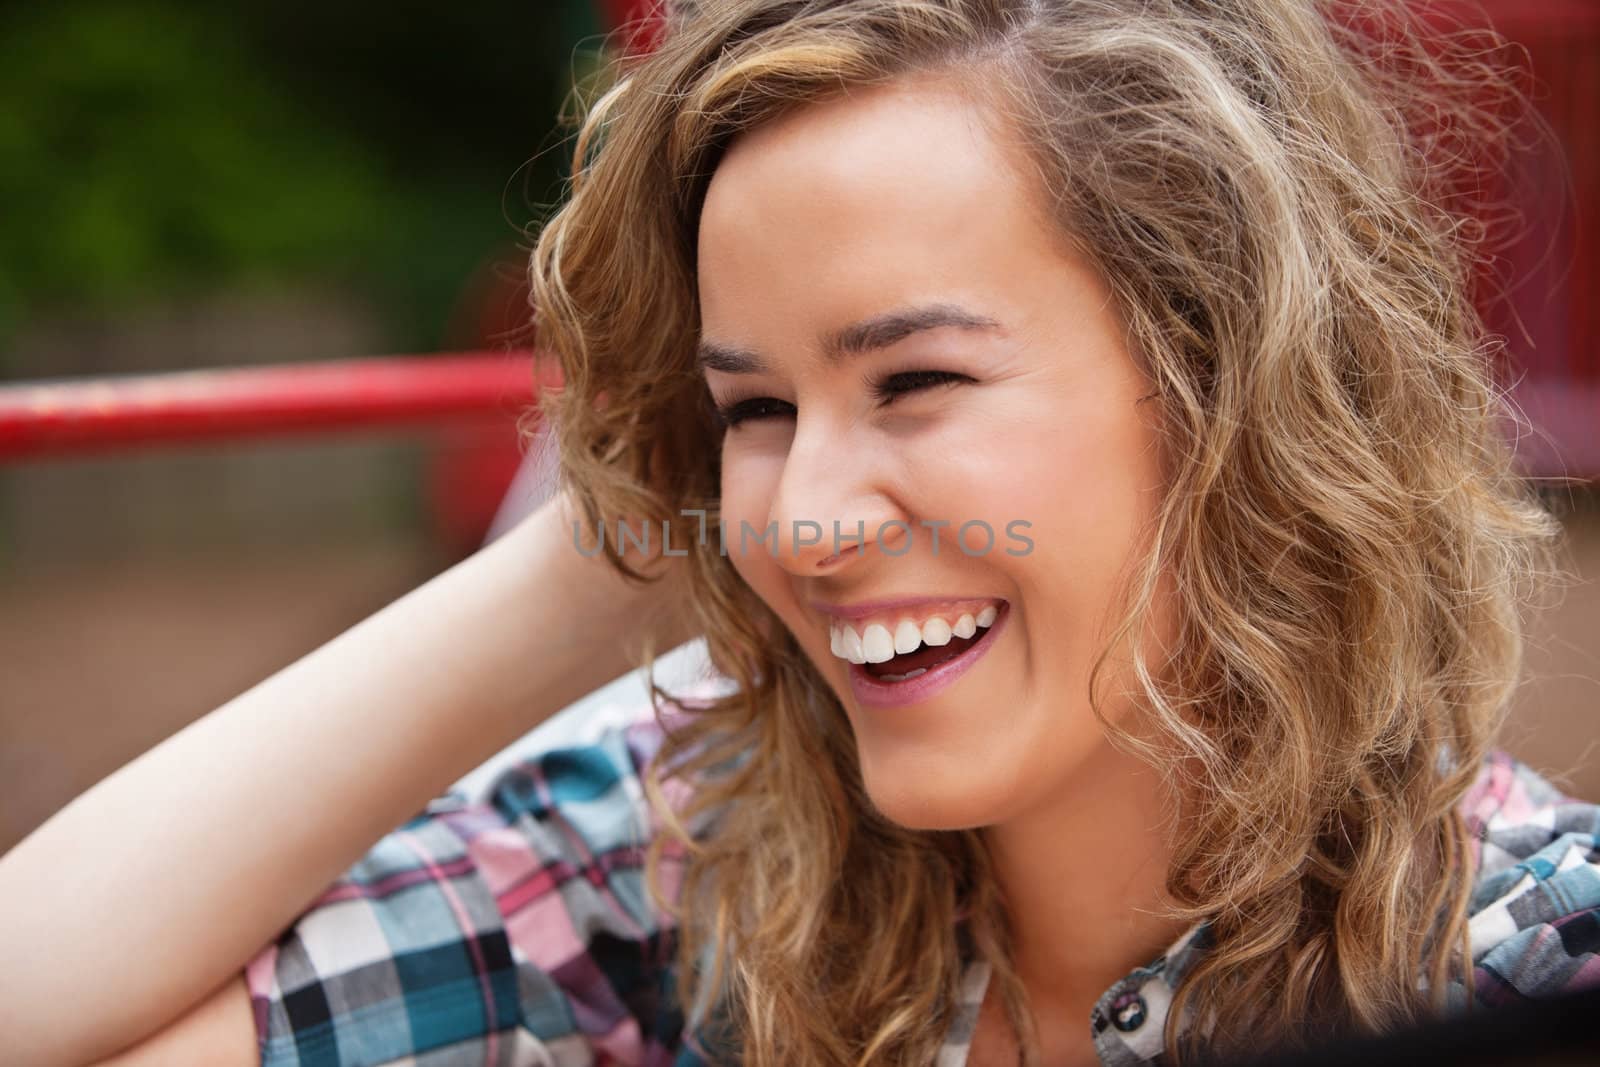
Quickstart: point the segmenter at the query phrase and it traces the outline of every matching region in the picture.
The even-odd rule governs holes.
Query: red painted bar
[[[327,431],[354,431],[499,416],[510,423],[533,403],[538,388],[560,387],[559,369],[545,362],[537,375],[532,352],[513,352],[360,359],[316,364],[226,369],[0,385],[0,462],[82,452]]]

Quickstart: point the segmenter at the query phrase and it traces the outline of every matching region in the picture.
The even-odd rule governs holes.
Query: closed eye
[[[874,396],[880,403],[886,405],[899,396],[939,386],[975,381],[969,376],[954,372],[925,370],[894,373],[874,382],[871,388]]]
[[[975,382],[971,376],[955,372],[927,370],[894,373],[875,380],[869,385],[869,391],[880,406],[887,406],[903,396],[941,386]],[[771,397],[750,397],[733,400],[715,407],[715,416],[725,429],[731,429],[746,421],[791,416],[795,413],[794,404]]]
[[[770,397],[752,397],[733,401],[715,406],[715,417],[724,429],[731,429],[747,421],[776,417],[793,414],[793,405]]]

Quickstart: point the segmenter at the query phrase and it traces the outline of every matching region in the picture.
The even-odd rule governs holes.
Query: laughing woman
[[[560,442],[565,492],[511,535],[174,738],[80,798],[0,863],[0,1024],[29,1064],[80,1064],[130,1046],[121,1061],[351,1064],[1125,1065],[1288,1045],[1597,984],[1598,815],[1493,747],[1521,668],[1523,608],[1553,565],[1558,526],[1515,473],[1469,285],[1474,253],[1412,117],[1445,111],[1469,129],[1477,113],[1442,92],[1469,79],[1444,45],[1421,47],[1405,10],[1264,0],[722,0],[675,9],[663,42],[595,101],[580,132],[571,196],[538,240],[532,270],[540,340],[562,358],[566,389],[545,401]],[[480,802],[430,796],[508,739],[634,661],[634,644],[701,633],[727,686],[695,697],[663,694],[631,727],[515,766]],[[664,532],[671,551],[619,550],[617,523]]]

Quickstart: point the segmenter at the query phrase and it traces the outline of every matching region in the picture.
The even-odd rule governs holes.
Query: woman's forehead
[[[1005,157],[990,131],[995,122],[987,110],[951,79],[921,75],[863,87],[805,104],[737,136],[717,166],[707,194],[701,226],[725,213],[736,223],[763,209],[775,190],[788,190],[825,211],[862,206],[883,214],[897,204],[909,207],[939,204],[951,212],[972,212],[993,195],[995,186],[1018,183],[1019,169]]]
[[[707,326],[739,328],[757,316],[766,324],[820,304],[839,303],[832,320],[843,321],[894,306],[941,300],[978,299],[1005,286],[1011,273],[1037,268],[1039,256],[1058,258],[1058,248],[1046,234],[1021,168],[991,133],[992,120],[982,107],[953,86],[922,80],[887,83],[806,105],[743,135],[732,144],[711,180],[700,221],[698,266],[702,316]]]

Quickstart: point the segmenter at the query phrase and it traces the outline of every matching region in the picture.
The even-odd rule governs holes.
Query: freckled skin
[[[807,106],[736,140],[709,185],[699,236],[703,337],[758,352],[769,374],[706,373],[714,398],[768,396],[794,405],[794,413],[744,422],[727,433],[723,449],[723,504],[730,526],[780,524],[778,559],[760,549],[732,556],[738,571],[800,639],[849,712],[869,793],[885,815],[910,826],[945,829],[998,823],[1049,801],[1103,741],[1087,704],[1087,674],[1112,590],[1140,524],[1153,512],[1160,486],[1153,428],[1136,400],[1152,391],[1125,346],[1123,329],[1102,280],[1053,238],[1017,170],[1015,150],[996,144],[987,117],[956,92],[923,82],[900,82]],[[830,654],[827,619],[808,603],[943,594],[1004,597],[1015,615],[983,662],[924,704],[887,711],[858,708],[844,663]],[[895,307],[952,303],[999,321],[999,332],[945,327],[913,335],[886,350],[827,365],[818,338],[828,331]],[[956,370],[977,380],[904,394],[885,407],[867,389],[872,376],[918,370]],[[953,543],[956,525],[976,518],[997,532],[993,550],[970,557]],[[885,556],[871,541],[881,524],[894,518],[912,525],[911,548],[900,557]],[[849,531],[865,521],[869,548],[828,563],[833,520]],[[814,520],[830,531],[822,544],[795,549],[787,534],[795,520]],[[1034,547],[1026,556],[1005,528],[1020,518]],[[937,555],[923,521],[947,520]]]

